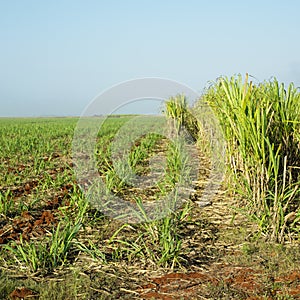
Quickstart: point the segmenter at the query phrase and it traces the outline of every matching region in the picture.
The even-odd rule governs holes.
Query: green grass
[[[123,224],[110,220],[89,203],[80,189],[72,165],[72,141],[77,118],[1,119],[0,134],[0,179],[0,207],[1,223],[9,229],[10,224],[20,224],[20,230],[0,247],[0,258],[3,263],[3,276],[10,277],[9,273],[27,276],[48,276],[56,272],[60,273],[71,268],[73,263],[82,256],[104,265],[125,261],[173,268],[181,264],[181,237],[178,232],[178,228],[186,216],[188,206],[177,212],[172,211],[176,196],[170,203],[169,212],[159,220],[150,221],[149,217],[143,207],[143,201],[148,200],[148,195],[138,191],[126,177],[128,170],[139,176],[146,176],[158,168],[160,172],[160,179],[151,186],[151,197],[152,201],[168,194],[185,175],[185,161],[179,141],[168,142],[162,134],[156,133],[143,134],[126,150],[126,145],[116,144],[116,134],[120,128],[135,116],[125,116],[106,119],[97,135],[97,143],[94,153],[99,175],[103,179],[107,193],[114,193],[132,199],[136,202],[143,223],[135,225]],[[55,220],[49,224],[35,225],[41,212],[53,212]],[[55,295],[58,300],[63,294],[57,290],[57,294],[42,284],[38,288],[40,295]],[[116,150],[111,147],[124,148],[123,159],[118,162],[112,155]],[[158,153],[163,156],[164,165],[152,165],[151,159]],[[9,285],[16,286],[16,280],[2,280],[9,286],[2,289],[2,294],[10,292]],[[66,284],[66,289],[77,288],[76,279],[73,286],[72,280]],[[41,226],[43,231],[35,231],[35,226]],[[137,120],[139,128],[145,124],[141,121]],[[21,220],[29,214],[27,222]],[[96,118],[91,118],[88,122],[95,122]],[[29,287],[37,288],[30,282]],[[77,299],[72,291],[72,299]],[[159,124],[161,117],[155,122]],[[112,225],[110,230],[104,229]],[[90,230],[94,233],[89,237]],[[133,191],[127,190],[133,186]],[[31,235],[31,229],[35,234]]]
[[[52,272],[56,268],[65,264],[67,260],[74,242],[73,241],[81,226],[81,223],[73,224],[69,223],[62,225],[59,223],[54,231],[52,232],[51,237],[41,242],[35,243],[23,241],[21,234],[20,239],[20,243],[12,242],[9,247],[7,244],[4,248],[12,254],[15,261],[20,263],[20,265],[25,264],[31,272],[35,272],[39,271],[46,272]]]

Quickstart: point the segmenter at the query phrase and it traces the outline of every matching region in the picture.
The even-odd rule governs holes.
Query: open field
[[[178,183],[189,177],[190,165],[186,164],[185,152],[180,150],[180,145],[169,141],[160,134],[146,134],[132,144],[125,164],[114,165],[112,158],[112,142],[119,129],[135,116],[120,116],[107,118],[97,139],[97,146],[94,154],[97,162],[98,175],[106,185],[103,193],[102,210],[88,199],[80,187],[88,183],[79,180],[75,173],[76,166],[72,156],[72,140],[78,118],[48,118],[0,119],[0,299],[212,299],[300,299],[300,252],[298,238],[298,219],[293,217],[293,227],[287,216],[291,211],[283,215],[284,222],[274,229],[264,217],[265,223],[256,221],[261,217],[255,209],[259,199],[254,198],[251,207],[253,214],[246,214],[244,208],[245,190],[238,194],[232,187],[246,187],[232,184],[228,175],[217,194],[212,197],[210,205],[202,207],[196,203],[200,199],[210,172],[211,162],[200,148],[197,157],[201,166],[196,178],[191,178],[192,191],[178,209],[170,211],[160,219],[149,221],[146,215],[140,223],[125,223],[102,212],[105,207],[109,207],[110,193],[136,205],[142,216],[146,206],[169,194]],[[125,176],[130,168],[136,174],[150,179],[151,172],[149,163],[158,156],[165,162],[160,179],[148,188],[136,188],[134,179],[122,180],[119,171]],[[249,176],[253,176],[254,169],[246,169],[239,160],[236,172],[247,171]],[[296,208],[295,191],[287,200]],[[270,182],[260,182],[260,186],[270,184],[266,188],[273,188]],[[277,229],[281,240],[274,238]],[[280,178],[274,183],[278,190]],[[284,201],[284,190],[277,194],[282,196]],[[263,163],[269,163],[266,155]],[[250,189],[251,179],[246,186]],[[281,204],[277,197],[276,206]],[[215,96],[211,92],[209,100]]]

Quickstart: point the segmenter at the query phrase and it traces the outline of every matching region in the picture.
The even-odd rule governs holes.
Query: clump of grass
[[[300,218],[299,207],[299,198],[300,192],[298,188],[300,176],[300,141],[299,137],[300,127],[300,92],[291,84],[286,88],[275,79],[256,85],[246,75],[245,82],[241,76],[231,78],[221,77],[211,86],[200,100],[209,104],[219,119],[225,137],[227,141],[227,159],[236,184],[235,189],[242,192],[243,196],[249,200],[246,204],[247,212],[257,220],[262,230],[271,241],[284,242],[287,233],[298,231]]]
[[[145,263],[163,267],[172,269],[177,266],[180,266],[183,261],[182,250],[182,239],[179,228],[188,215],[190,208],[187,203],[181,210],[170,212],[166,217],[151,221],[148,217],[144,209],[141,201],[137,200],[140,211],[143,216],[143,222],[135,226],[129,224],[125,224],[118,229],[112,236],[109,241],[109,242],[114,250],[114,259],[118,260],[126,258],[126,259],[130,260],[139,258],[141,260]],[[125,231],[130,232],[130,235],[126,237]]]
[[[7,216],[7,215],[12,209],[14,205],[14,203],[11,194],[11,192],[8,188],[7,191],[3,192],[0,191],[0,215]]]
[[[57,227],[53,232],[51,238],[47,238],[45,242],[35,243],[24,241],[20,235],[20,241],[19,243],[15,241],[10,245],[6,245],[3,247],[13,254],[16,261],[21,263],[25,263],[26,267],[30,269],[31,272],[41,271],[52,272],[56,267],[64,265],[74,243],[74,239],[81,226],[80,222],[74,225],[69,221],[63,228],[60,222]]]

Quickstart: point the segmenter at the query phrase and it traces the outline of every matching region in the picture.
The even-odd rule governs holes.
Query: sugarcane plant
[[[300,92],[291,84],[286,88],[275,79],[255,85],[246,74],[244,82],[241,75],[230,78],[224,77],[220,78],[211,86],[203,97],[210,105],[219,119],[225,137],[227,141],[227,161],[234,179],[236,191],[242,192],[243,199],[247,199],[245,205],[247,213],[256,220],[267,238],[274,241],[283,242],[289,233],[298,232],[300,219],[299,202],[300,165],[299,161],[300,153],[300,141],[299,137],[300,127]]]
[[[188,106],[188,104],[186,96],[182,94],[178,94],[177,96],[171,97],[165,102],[165,111],[164,111],[166,115],[169,119],[170,135],[171,137],[178,136],[184,131],[195,141],[197,140],[197,136],[199,131],[199,124],[197,119],[194,115],[191,110]]]

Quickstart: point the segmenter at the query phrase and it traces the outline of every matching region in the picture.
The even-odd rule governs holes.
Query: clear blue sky
[[[29,0],[0,0],[0,116],[75,115],[79,115],[90,101],[102,91],[125,80],[143,77],[160,77],[172,79],[188,85],[200,93],[208,82],[222,75],[230,75],[248,72],[259,80],[269,79],[274,76],[281,81],[294,83],[300,86],[300,0],[277,1],[261,0],[246,1],[156,0],[71,0],[51,1]]]

